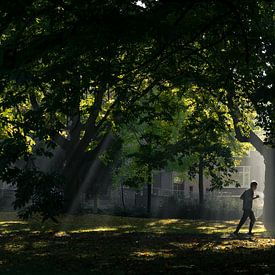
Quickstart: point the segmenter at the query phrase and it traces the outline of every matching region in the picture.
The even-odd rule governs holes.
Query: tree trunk
[[[264,185],[265,183],[264,194],[264,200],[263,215],[264,225],[267,230],[274,231],[275,229],[275,172],[274,168],[275,162],[275,148],[271,148],[270,146],[264,144],[258,136],[251,130],[249,141],[255,148],[264,158],[265,166],[265,180]],[[264,183],[259,183],[262,184]]]
[[[151,183],[147,184],[147,213],[150,214],[151,212],[151,184],[149,184]]]
[[[124,212],[125,210],[126,212],[125,201],[124,196],[124,192],[123,183],[121,183],[121,198]]]
[[[264,157],[265,167],[265,172],[264,207],[263,212],[264,221],[264,225],[266,229],[271,231],[275,230],[275,173],[274,169],[275,161],[275,149],[268,146],[264,144],[257,134],[252,131],[249,132],[249,137],[243,136],[239,122],[241,122],[242,115],[241,114],[239,108],[234,105],[233,99],[235,95],[235,91],[229,90],[228,97],[228,105],[231,116],[233,120],[234,127],[237,139],[241,142],[250,142],[259,153]]]
[[[96,185],[97,178],[101,178],[102,174],[101,167],[101,163],[99,159],[96,159],[92,161],[87,162],[83,159],[79,161],[76,161],[75,165],[71,165],[69,173],[66,174],[66,178],[67,180],[64,191],[65,208],[65,212],[70,213],[79,211],[81,194],[87,192],[87,190],[93,190],[94,197],[98,191],[95,185]],[[90,187],[93,186],[93,188]]]
[[[264,150],[265,172],[265,179],[264,200],[264,206],[263,213],[264,225],[267,230],[271,231],[275,231],[275,168],[275,148],[269,148],[268,146],[264,146]]]
[[[67,181],[64,190],[65,208],[65,212],[74,212],[79,209],[81,194],[91,187],[100,175],[101,171],[101,161],[99,158],[100,154],[105,150],[109,148],[114,140],[111,135],[107,135],[94,150],[94,151],[89,154],[80,149],[76,147],[72,153],[69,152],[66,161],[66,165],[62,172],[63,175]]]
[[[203,158],[204,157],[200,156],[199,167],[199,202],[200,206],[202,206],[204,202],[204,184],[203,171],[204,169]]]
[[[251,130],[249,141],[255,148],[264,158],[265,166],[264,198],[263,216],[264,224],[265,228],[270,231],[275,231],[275,171],[274,167],[275,163],[275,148],[271,148],[270,146],[264,144],[258,136]],[[264,183],[259,183],[262,184]]]
[[[65,171],[63,171],[63,176],[65,177],[66,183],[65,181],[64,194],[64,211],[67,213],[75,212],[79,209],[80,205],[80,200],[79,196],[80,196],[79,192],[80,186],[80,173],[79,169],[81,161],[79,160],[75,160],[75,162],[67,166]]]

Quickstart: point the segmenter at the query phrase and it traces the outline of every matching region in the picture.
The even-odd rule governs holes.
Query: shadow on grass
[[[227,234],[228,230],[235,227],[237,221],[219,222],[180,220],[161,220],[126,218],[108,216],[87,215],[64,217],[59,225],[48,223],[41,225],[38,220],[33,220],[29,223],[20,221],[0,221],[1,238],[0,255],[0,274],[142,274],[153,274],[164,272],[172,274],[183,273],[196,274],[200,273],[205,274],[244,272],[259,273],[275,273],[275,268],[274,260],[275,252],[273,239],[261,237],[246,239],[233,239]],[[259,225],[257,229],[259,233],[264,229]]]
[[[138,232],[169,233],[173,233],[210,234],[221,233],[228,234],[234,231],[238,221],[221,221],[174,219],[156,219],[124,217],[105,215],[69,215],[59,218],[59,222],[58,224],[48,221],[42,224],[40,217],[35,217],[31,220],[29,222],[18,220],[15,213],[0,213],[0,233],[8,233],[12,231],[30,231],[69,232],[74,233],[81,232],[116,231],[123,233]],[[257,222],[253,232],[262,233],[266,232],[261,222]],[[243,231],[248,230],[246,229],[247,224],[243,227]]]

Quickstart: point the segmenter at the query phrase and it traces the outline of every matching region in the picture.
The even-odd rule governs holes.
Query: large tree
[[[168,82],[181,88],[183,93],[188,86],[195,84],[209,89],[206,91],[221,99],[228,89],[224,59],[231,62],[228,67],[229,71],[235,73],[235,67],[230,64],[236,62],[240,65],[237,74],[246,76],[246,83],[251,83],[251,67],[259,76],[258,64],[263,65],[265,61],[259,61],[265,40],[264,32],[269,32],[266,22],[269,13],[267,1],[199,1],[143,1],[143,7],[137,5],[135,1],[42,1],[11,1],[0,3],[0,12],[3,18],[0,28],[1,50],[1,124],[2,128],[1,159],[1,179],[16,184],[18,188],[16,205],[21,207],[30,202],[34,202],[34,207],[28,210],[40,211],[46,216],[54,214],[45,206],[48,200],[60,202],[60,190],[64,189],[65,203],[67,210],[72,207],[78,194],[94,182],[102,170],[99,155],[113,143],[117,125],[127,117],[132,107],[144,96],[151,94],[153,88],[165,89]],[[53,180],[53,186],[47,186],[45,177],[57,173],[65,180],[62,188],[58,180]],[[49,151],[54,155],[42,170],[40,155],[45,155]],[[256,50],[258,55],[249,62]],[[43,196],[45,188],[48,195],[42,200]],[[50,150],[44,149],[48,146],[56,148]]]
[[[239,13],[240,22],[242,22],[241,27],[239,31],[243,33],[242,37],[243,41],[239,39],[235,29],[233,33],[236,37],[223,43],[216,47],[208,61],[208,73],[214,76],[208,89],[210,93],[214,94],[228,109],[227,113],[231,116],[235,131],[236,138],[241,142],[249,142],[264,158],[265,163],[264,216],[263,214],[265,227],[269,230],[275,230],[275,206],[274,202],[275,194],[274,173],[275,158],[274,141],[274,76],[274,6],[272,2],[266,1],[256,3],[257,11],[252,18],[249,13],[243,14]],[[260,135],[255,132],[256,126],[261,128],[258,128],[263,135]],[[223,67],[223,71],[220,72],[216,69]]]

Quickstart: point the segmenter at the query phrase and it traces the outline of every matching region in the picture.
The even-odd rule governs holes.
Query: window
[[[184,196],[184,190],[185,186],[184,181],[182,178],[183,177],[177,176],[179,175],[175,173],[173,176],[173,183],[172,181],[173,187],[173,194],[179,196]]]
[[[236,180],[240,185],[242,187],[249,187],[250,185],[250,166],[237,166],[236,169],[237,169],[237,173],[233,174],[232,179]],[[227,186],[230,187],[234,187],[232,186]]]
[[[176,191],[184,191],[184,182],[180,177],[176,176],[175,176],[173,178],[173,190]]]

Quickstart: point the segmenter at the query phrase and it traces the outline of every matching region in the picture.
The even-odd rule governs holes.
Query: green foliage
[[[0,122],[2,143],[1,148],[1,180],[6,171],[15,166],[25,172],[17,163],[37,159],[37,155],[49,155],[54,146],[62,148],[65,156],[59,160],[60,164],[56,169],[66,181],[66,186],[76,186],[78,179],[85,177],[89,168],[107,146],[105,137],[112,133],[119,135],[123,125],[133,124],[141,132],[135,133],[139,142],[131,154],[122,157],[131,158],[133,169],[137,171],[159,169],[178,156],[204,155],[205,163],[209,168],[209,173],[230,173],[225,169],[232,164],[231,148],[222,132],[231,132],[230,117],[234,117],[246,137],[253,126],[250,115],[257,112],[259,125],[266,131],[268,141],[272,140],[273,126],[273,96],[267,90],[272,80],[274,39],[272,10],[270,2],[249,0],[241,1],[143,1],[145,7],[138,6],[135,1],[91,1],[87,2],[71,0],[58,2],[35,0],[22,1],[16,0],[0,3],[0,14],[3,20],[0,24]],[[16,175],[6,178],[8,183],[20,184]],[[47,143],[51,149],[34,150]],[[75,192],[66,195],[72,200]],[[260,94],[260,90],[265,90],[264,96]],[[221,184],[215,180],[217,186]],[[134,181],[141,182],[140,178]]]
[[[57,216],[63,211],[63,196],[62,191],[64,182],[60,179],[60,175],[52,173],[50,174],[35,170],[27,169],[10,168],[5,174],[5,178],[12,180],[11,184],[16,185],[17,191],[15,200],[13,204],[15,209],[19,209],[18,214],[20,218],[26,219],[30,218],[34,214],[38,213],[42,215],[43,221],[50,218],[56,221],[55,218]]]
[[[198,172],[200,159],[203,158],[204,173],[211,181],[212,185],[211,189],[218,189],[231,184],[239,185],[232,179],[232,175],[236,172],[235,168],[236,162],[236,155],[241,158],[246,152],[246,146],[238,142],[234,137],[234,130],[226,106],[219,102],[204,91],[194,86],[185,92],[184,96],[180,98],[180,90],[168,88],[158,93],[158,102],[149,102],[146,97],[139,102],[140,112],[138,117],[131,116],[131,120],[126,123],[121,129],[120,136],[123,141],[122,151],[120,157],[120,162],[117,166],[115,174],[115,179],[116,183],[122,183],[132,186],[134,181],[145,184],[150,182],[150,176],[153,170],[157,170],[166,169],[179,172],[183,178],[194,178]],[[148,172],[148,179],[141,175]],[[167,119],[166,112],[169,108],[169,118]],[[196,95],[192,95],[195,89]],[[136,175],[140,176],[139,181]],[[158,104],[162,102],[162,107]],[[148,107],[150,116],[148,117]]]

